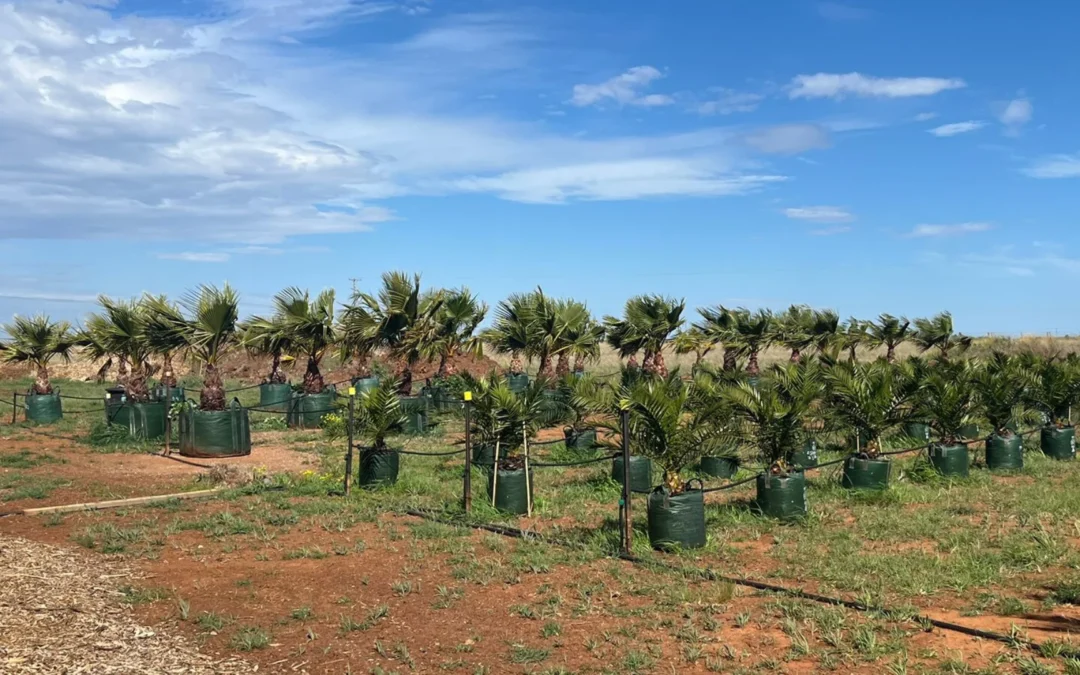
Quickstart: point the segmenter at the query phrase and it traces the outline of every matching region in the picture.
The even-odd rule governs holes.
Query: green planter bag
[[[632,456],[630,458],[630,488],[631,492],[646,493],[652,491],[652,463],[650,458],[642,456]],[[611,475],[612,479],[621,485],[623,484],[623,458],[620,454],[613,459]]]
[[[421,396],[413,396],[407,397],[403,396],[399,398],[402,409],[406,416],[406,422],[404,428],[404,433],[412,435],[418,435],[426,432],[429,426],[428,405],[427,399]]]
[[[803,469],[816,467],[819,463],[816,439],[812,437],[806,440],[802,449],[793,453],[791,459],[792,465],[797,469]]]
[[[962,439],[967,440],[974,440],[979,438],[980,432],[978,424],[968,424],[961,427],[960,432]]]
[[[903,425],[903,434],[908,437],[922,443],[928,443],[930,439],[931,431],[930,425],[922,422],[910,422]]]
[[[1015,433],[1010,436],[1006,437],[995,434],[989,437],[986,442],[986,459],[988,470],[1019,470],[1023,468],[1023,437]]]
[[[516,393],[520,393],[524,391],[529,387],[530,379],[528,375],[524,373],[520,373],[518,374],[507,374],[507,382],[510,389]]]
[[[851,456],[845,459],[842,476],[842,486],[848,489],[863,490],[883,490],[888,487],[891,463],[884,459],[861,458],[857,456]]]
[[[948,446],[937,444],[930,446],[929,455],[931,463],[941,476],[948,477],[958,477],[965,478],[969,476],[970,456],[966,445],[960,444]]]
[[[397,482],[399,472],[400,456],[398,452],[392,450],[377,452],[369,448],[362,448],[360,452],[360,466],[358,483],[361,487],[370,488],[393,484]]]
[[[166,421],[169,405],[163,401],[136,403],[125,402],[117,406],[112,406],[109,411],[110,415],[109,425],[128,429],[129,434],[133,439],[149,440],[163,437],[166,429]]]
[[[665,485],[651,492],[648,499],[647,508],[648,531],[651,545],[658,550],[687,549],[703,547],[707,542],[703,492],[701,489],[689,489],[677,495],[671,495]]]
[[[800,470],[783,475],[775,475],[768,473],[759,474],[756,481],[757,496],[753,506],[754,510],[762,515],[784,521],[789,521],[804,517],[807,513],[805,476]]]
[[[186,396],[184,387],[168,387],[168,402],[170,405],[174,403],[181,403],[186,400]],[[157,385],[151,392],[151,396],[154,401],[162,402],[166,402],[166,388],[162,385]]]
[[[39,424],[52,424],[63,418],[62,405],[59,389],[50,394],[29,394],[24,397],[24,407],[25,419]]]
[[[189,457],[214,458],[245,456],[251,454],[250,423],[248,411],[241,406],[236,398],[225,411],[199,411],[194,402],[189,402],[188,408],[179,414],[179,451],[181,455]]]
[[[486,443],[474,444],[472,450],[473,457],[472,461],[474,465],[486,472],[490,472],[493,468],[494,464],[494,446]]]
[[[700,459],[699,471],[701,474],[713,477],[727,479],[732,477],[737,473],[739,465],[739,458],[730,456],[707,456]]]
[[[1041,429],[1041,449],[1046,456],[1060,460],[1070,460],[1075,458],[1076,452],[1075,428],[1071,426],[1060,428],[1052,426]]]
[[[495,498],[495,508],[503,512],[520,515],[526,514],[528,510],[528,499],[532,492],[532,476],[530,471],[529,481],[526,481],[524,469],[509,470],[500,468],[497,473],[493,472],[488,476],[488,493],[490,497],[494,490]],[[497,479],[497,490],[494,489]]]
[[[307,394],[294,392],[294,396],[290,399],[287,416],[287,422],[290,427],[304,429],[317,428],[321,425],[323,417],[329,414],[333,414],[337,410],[336,403],[337,398],[336,389],[328,388],[317,394]]]
[[[292,403],[293,395],[293,389],[291,385],[287,383],[264,383],[259,386],[260,399],[258,407],[268,410],[283,412],[289,411]]]
[[[357,395],[361,395],[366,392],[376,389],[379,385],[379,378],[375,377],[369,377],[365,378],[352,378],[352,386],[356,389]]]
[[[580,431],[576,431],[572,428],[568,427],[564,429],[564,443],[567,448],[579,451],[585,451],[590,450],[596,446],[597,434],[595,429],[587,429]]]

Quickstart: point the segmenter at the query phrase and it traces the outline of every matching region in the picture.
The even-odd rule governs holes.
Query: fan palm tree
[[[752,312],[741,308],[736,311],[737,320],[734,338],[739,346],[739,352],[747,354],[747,375],[756,376],[760,373],[759,358],[761,351],[773,343],[775,318],[769,310],[762,309]]]
[[[896,348],[913,337],[913,332],[911,328],[911,322],[905,318],[898,318],[886,313],[880,315],[876,322],[868,322],[867,326],[868,338],[868,344],[878,347],[886,346],[886,360],[891,363],[895,361]]]
[[[308,394],[320,394],[326,386],[320,370],[321,361],[337,341],[335,318],[335,293],[333,289],[324,290],[312,300],[307,290],[291,287],[283,290],[274,297],[275,321],[281,334],[289,343],[293,352],[306,358],[306,369],[303,381],[303,391]]]
[[[524,373],[523,355],[527,355],[533,344],[531,335],[534,312],[533,304],[535,299],[533,295],[517,293],[500,302],[496,307],[493,325],[481,333],[481,339],[497,353],[511,356],[508,372],[514,375]]]
[[[466,288],[446,291],[441,308],[434,315],[434,334],[430,342],[425,345],[428,358],[440,361],[436,376],[442,380],[457,373],[453,358],[467,352],[478,356],[482,354],[482,342],[475,334],[477,329],[487,315],[488,307]]]
[[[790,362],[799,363],[803,351],[814,345],[817,338],[815,331],[815,324],[816,318],[814,310],[805,305],[792,305],[784,312],[776,317],[773,327],[773,332],[772,342],[790,350]]]
[[[373,299],[375,310],[367,302],[371,298],[354,292],[352,301],[342,309],[337,330],[339,335],[342,361],[355,360],[354,377],[358,379],[366,379],[372,377],[371,358],[380,345],[379,321],[376,315],[377,303]]]
[[[861,443],[861,452],[869,458],[875,458],[882,449],[881,437],[908,420],[918,384],[906,376],[898,366],[880,361],[867,364],[849,363],[836,365],[825,372],[827,387],[827,398],[832,414],[838,418],[848,427],[855,430]]]
[[[218,367],[223,356],[236,338],[239,296],[227,283],[221,288],[209,285],[202,285],[184,295],[179,303],[186,315],[182,323],[175,323],[172,329],[180,332],[184,337],[188,354],[204,366],[204,383],[200,400],[200,409],[204,411],[220,411],[225,409],[226,401],[223,381]]]
[[[187,346],[183,335],[173,328],[183,322],[183,316],[178,306],[169,302],[166,296],[145,295],[142,300],[145,316],[144,336],[150,353],[162,357],[162,374],[160,380],[162,385],[171,388],[177,387],[178,382],[174,369],[173,358]]]
[[[672,334],[678,330],[683,324],[682,314],[685,308],[685,301],[657,295],[641,295],[629,299],[624,307],[623,318],[605,317],[605,323],[608,328],[609,340],[611,335],[617,336],[620,352],[628,355],[641,351],[645,357],[641,368],[648,374],[666,378],[668,374],[663,354],[663,349]]]
[[[27,363],[35,369],[35,379],[32,389],[34,394],[46,395],[53,392],[49,376],[48,367],[51,360],[58,357],[66,361],[70,360],[71,353],[76,345],[76,335],[67,321],[51,321],[46,315],[38,315],[31,317],[23,317],[16,315],[11,323],[4,326],[4,331],[10,339],[0,346],[0,358],[9,363]]]
[[[722,402],[729,408],[735,421],[731,435],[748,446],[755,447],[774,473],[787,472],[791,457],[804,443],[807,425],[814,407],[826,392],[820,368],[813,364],[790,363],[771,367],[756,387],[743,380],[722,391]]]
[[[91,363],[102,362],[95,375],[95,381],[100,383],[104,381],[112,367],[115,355],[110,353],[105,346],[100,334],[93,330],[90,325],[78,330],[74,336],[76,346],[82,349],[82,353]]]
[[[915,320],[915,330],[911,340],[916,343],[923,352],[933,349],[937,349],[941,358],[946,359],[955,351],[963,351],[969,348],[973,342],[973,338],[954,332],[952,315],[946,311],[928,319],[922,318]]]
[[[554,352],[557,358],[555,373],[556,377],[564,377],[571,372],[570,358],[574,357],[574,371],[579,372],[584,371],[585,360],[599,357],[599,346],[603,333],[603,327],[594,320],[585,304],[572,299],[556,301],[554,315]]]
[[[857,352],[858,348],[870,343],[869,331],[872,325],[871,322],[859,320],[851,316],[836,335],[837,346],[841,349],[847,351],[849,356],[849,362],[855,363],[857,359]]]
[[[99,314],[93,314],[86,320],[87,329],[100,344],[105,352],[119,356],[122,363],[127,363],[131,371],[123,381],[127,398],[136,403],[148,401],[151,396],[147,384],[149,361],[152,350],[147,334],[149,312],[147,306],[138,300],[115,300],[101,295],[98,300],[103,311]]]
[[[692,353],[696,356],[693,365],[695,369],[701,365],[707,355],[719,344],[706,333],[695,325],[689,329],[682,331],[676,335],[672,341],[675,352],[681,355]]]

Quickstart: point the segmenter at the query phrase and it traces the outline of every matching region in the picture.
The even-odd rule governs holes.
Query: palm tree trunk
[[[129,374],[129,367],[128,360],[126,356],[121,355],[119,359],[118,370],[118,384],[126,386],[127,379]]]
[[[747,372],[749,376],[757,376],[760,371],[758,360],[758,348],[751,348],[748,355]]]
[[[518,351],[512,352],[512,356],[509,367],[509,372],[514,375],[517,375],[522,373],[524,369],[522,360]]]
[[[579,354],[575,356],[574,368],[574,372],[579,373],[585,373],[585,358],[583,354]]]
[[[540,358],[539,370],[538,373],[541,378],[554,379],[555,374],[552,361],[548,354],[542,354]]]
[[[724,345],[723,368],[726,371],[735,371],[738,365],[737,358],[737,353],[734,347]]]
[[[650,351],[646,351],[642,363],[642,369],[646,374],[655,375],[655,355]]]
[[[95,376],[96,383],[103,383],[108,373],[112,366],[113,362],[110,356],[101,367],[100,367]]]
[[[801,349],[797,348],[792,348],[790,358],[790,362],[795,363],[799,363],[801,359]]]
[[[856,355],[857,346],[852,344],[849,348],[849,360],[851,363],[855,363],[857,359],[857,353]]]
[[[406,361],[403,365],[400,374],[400,382],[398,390],[399,395],[406,396],[411,396],[413,378],[412,365]]]
[[[669,490],[673,494],[682,492],[683,486],[679,474],[675,471],[665,469],[663,477],[664,484]]]
[[[555,374],[560,378],[569,375],[570,369],[569,357],[564,351],[559,353]]]
[[[322,392],[325,387],[324,380],[320,372],[318,361],[313,354],[308,356],[307,368],[304,376],[303,385],[304,392],[308,394],[318,394]]]
[[[36,376],[33,388],[34,393],[43,395],[52,393],[52,389],[48,371],[47,364],[43,363],[38,363],[36,369]]]
[[[632,354],[628,357],[626,365],[626,369],[631,371],[638,370],[640,367],[637,360],[636,354]]]
[[[454,357],[460,355],[455,353],[447,360],[444,377],[448,378],[452,377],[458,373],[458,368],[454,361]]]
[[[370,360],[370,356],[367,354],[359,354],[356,358],[356,365],[354,374],[356,378],[363,379],[371,377]]]
[[[281,367],[281,363],[282,355],[280,351],[275,351],[272,355],[271,371],[267,381],[270,384],[283,384],[287,382],[287,378]]]
[[[205,369],[204,386],[201,393],[200,400],[200,409],[204,411],[221,411],[225,409],[225,393],[222,379],[216,365],[206,364]]]
[[[895,360],[895,349],[896,345],[891,343],[887,345],[886,361],[889,363],[893,363]]]
[[[132,365],[125,389],[125,394],[130,402],[141,403],[148,401],[150,397],[147,385],[147,376],[143,364],[136,363]]]
[[[662,378],[667,378],[669,372],[666,366],[665,359],[661,350],[654,355],[653,362],[655,374]]]
[[[167,351],[163,353],[162,375],[161,380],[162,385],[172,388],[176,388],[177,384],[177,379],[174,372],[172,357],[172,353]]]

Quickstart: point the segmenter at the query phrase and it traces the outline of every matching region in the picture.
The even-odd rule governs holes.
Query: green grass
[[[263,649],[269,645],[270,641],[270,634],[261,628],[250,626],[245,626],[238,629],[233,635],[230,641],[230,645],[235,649],[246,652]]]
[[[63,463],[64,460],[45,454],[37,454],[25,449],[14,453],[8,453],[0,454],[0,468],[17,469],[29,469],[48,464]]]

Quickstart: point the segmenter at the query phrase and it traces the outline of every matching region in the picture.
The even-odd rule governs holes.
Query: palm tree
[[[827,399],[832,413],[850,428],[854,429],[861,444],[861,452],[869,458],[875,458],[882,449],[881,438],[889,431],[908,421],[914,396],[917,390],[917,383],[906,377],[899,367],[887,362],[874,362],[867,364],[850,363],[837,365],[826,371]]]
[[[895,361],[895,353],[898,346],[912,338],[911,322],[905,318],[898,318],[886,313],[879,316],[877,322],[868,322],[867,326],[868,334],[868,344],[879,347],[884,345],[887,349],[886,360],[891,363]]]
[[[944,446],[953,446],[963,439],[963,429],[974,421],[978,405],[973,384],[974,367],[969,361],[942,361],[926,371],[914,399],[913,418],[928,420],[931,427],[936,431]]]
[[[1026,398],[1029,404],[1042,412],[1049,423],[1060,428],[1071,426],[1071,407],[1080,401],[1080,359],[1073,353],[1064,358],[1046,358],[1037,367],[1037,377],[1032,388],[1028,390]]]
[[[995,351],[989,359],[975,371],[973,382],[980,410],[992,426],[992,433],[1004,438],[1011,438],[1013,434],[1011,427],[1033,420],[1032,412],[1026,409],[1031,393],[1038,390],[1040,383],[1037,372],[1024,366],[1019,358]]]
[[[913,335],[913,340],[923,352],[936,348],[942,359],[947,359],[953,350],[964,351],[971,346],[973,338],[954,332],[953,320],[949,312],[943,312],[929,319],[922,318],[915,320],[915,331]]]
[[[103,310],[101,314],[92,314],[87,320],[87,329],[98,341],[105,352],[119,356],[121,363],[130,365],[130,374],[122,380],[128,400],[137,403],[146,402],[151,398],[147,384],[149,359],[152,352],[147,333],[149,313],[147,306],[138,300],[115,300],[101,295],[98,300]]]
[[[857,352],[858,348],[868,344],[870,340],[869,333],[872,323],[851,317],[837,334],[837,345],[840,349],[848,351],[849,358],[849,362],[854,363],[857,361]]]
[[[677,334],[672,341],[676,353],[681,355],[694,353],[695,357],[693,366],[695,369],[701,365],[705,357],[719,344],[706,333],[696,326],[692,327]]]
[[[802,352],[815,344],[816,337],[815,330],[815,324],[816,318],[814,310],[805,305],[793,305],[777,317],[773,325],[772,343],[783,346],[791,351],[790,361],[797,364],[800,360]]]
[[[723,361],[723,367],[725,371],[735,371],[738,367],[738,357],[743,353],[743,346],[740,341],[739,322],[745,320],[749,312],[742,308],[733,310],[718,305],[714,308],[699,308],[698,312],[703,318],[703,322],[695,325],[696,329],[705,335],[712,344],[722,345],[724,350]]]
[[[775,318],[771,311],[763,309],[752,312],[741,308],[736,310],[737,320],[735,338],[739,346],[739,350],[747,355],[747,374],[753,377],[758,375],[760,371],[758,360],[760,352],[773,343]]]
[[[657,295],[641,295],[629,299],[624,307],[623,318],[605,317],[605,323],[608,327],[609,337],[616,334],[621,353],[632,354],[640,351],[644,353],[643,370],[648,374],[666,378],[668,374],[663,354],[663,349],[672,333],[676,332],[684,323],[681,317],[685,307],[685,301]]]
[[[533,344],[531,333],[534,314],[534,294],[512,294],[497,305],[493,325],[481,333],[481,339],[497,353],[511,355],[509,372],[514,375],[521,374],[524,370],[522,356],[528,353]]]
[[[374,311],[366,302],[370,297],[355,293],[352,301],[342,309],[337,330],[340,337],[341,354],[343,362],[355,358],[354,379],[367,379],[373,377],[370,365],[372,356],[379,346],[379,322]]]
[[[553,324],[555,329],[553,334],[554,352],[557,358],[555,375],[563,378],[571,373],[571,356],[574,360],[574,372],[583,372],[586,360],[599,358],[599,346],[603,336],[603,327],[595,321],[585,304],[572,299],[556,301]]]
[[[218,367],[221,359],[236,337],[239,298],[236,292],[227,283],[221,288],[209,285],[200,285],[197,289],[187,292],[179,302],[187,316],[182,323],[173,324],[173,330],[179,331],[184,336],[188,353],[204,365],[204,384],[201,394],[200,409],[204,411],[223,411],[226,405],[224,386]]]
[[[169,302],[165,295],[155,296],[147,294],[142,299],[145,316],[144,336],[150,353],[161,356],[162,360],[162,374],[160,380],[161,384],[170,388],[177,388],[178,381],[174,370],[173,359],[187,345],[182,335],[173,328],[184,320],[179,306]]]
[[[308,394],[319,394],[325,389],[325,382],[320,370],[321,361],[337,341],[334,308],[335,293],[333,289],[324,290],[313,299],[306,290],[291,287],[283,290],[274,297],[275,319],[283,336],[288,339],[292,349],[297,355],[306,357],[307,363],[303,383],[303,391]]]
[[[425,346],[430,358],[438,358],[439,366],[436,374],[437,378],[444,379],[456,374],[456,367],[452,360],[464,352],[472,353],[478,356],[482,354],[482,341],[474,334],[485,317],[489,308],[465,287],[446,292],[441,307],[434,317],[434,334],[431,341]]]
[[[281,365],[284,357],[294,349],[291,336],[284,331],[280,317],[267,318],[255,316],[238,325],[239,344],[253,357],[271,356],[271,370],[264,379],[263,384],[285,384],[289,381]]]
[[[3,329],[10,339],[0,346],[0,356],[7,363],[27,363],[35,369],[35,379],[32,389],[34,394],[47,395],[53,392],[49,376],[48,365],[53,358],[59,357],[66,361],[70,360],[71,353],[76,345],[76,337],[67,321],[51,321],[46,315],[37,315],[29,318],[16,315],[10,324],[4,325]]]
[[[91,363],[103,361],[95,375],[95,382],[103,383],[112,366],[114,357],[105,346],[100,334],[88,326],[77,331],[74,337],[76,346],[82,349],[82,354],[88,358]]]

